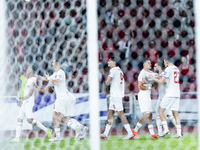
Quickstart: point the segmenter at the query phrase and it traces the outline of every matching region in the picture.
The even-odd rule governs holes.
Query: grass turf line
[[[108,136],[108,140],[101,140],[101,150],[122,150],[120,149],[127,150],[133,149],[136,150],[197,150],[198,148],[198,135],[196,134],[184,134],[183,138],[177,139],[173,139],[174,134],[168,136],[164,138],[156,139],[150,139],[150,135],[148,134],[144,134],[146,135],[138,135],[140,139],[130,140],[120,140],[126,135],[122,135]],[[79,141],[75,141],[73,137],[64,137],[62,141],[50,142],[49,143],[48,138],[31,138],[27,139],[25,138],[21,138],[19,143],[9,143],[9,139],[0,139],[0,149],[3,150],[74,150],[88,150],[90,149],[89,144],[89,136],[87,139]]]

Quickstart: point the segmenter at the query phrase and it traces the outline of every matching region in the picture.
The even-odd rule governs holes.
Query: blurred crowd
[[[196,53],[194,43],[194,25],[195,27],[193,4],[193,0],[162,0],[158,1],[154,0],[98,0],[98,33],[99,55],[99,70],[100,92],[106,92],[105,81],[108,75],[109,71],[107,64],[108,59],[114,52],[119,58],[118,63],[122,69],[125,75],[126,87],[126,93],[138,93],[137,81],[138,75],[142,67],[141,61],[145,58],[150,58],[153,66],[156,61],[163,61],[164,55],[172,55],[175,59],[175,63],[180,69],[181,73],[180,80],[182,92],[191,92],[196,91],[196,66],[195,57]],[[7,73],[9,74],[8,79],[11,84],[8,84],[8,90],[11,94],[15,94],[18,89],[18,79],[21,74],[25,73],[25,69],[29,63],[38,67],[37,74],[43,75],[47,72],[52,73],[53,69],[51,65],[54,56],[58,55],[62,61],[62,69],[66,72],[67,86],[71,92],[77,93],[88,92],[87,45],[86,16],[86,0],[74,0],[76,1],[64,0],[60,1],[56,0],[31,0],[31,2],[26,2],[19,0],[7,0],[7,11],[8,35],[9,45],[7,53],[9,60]],[[155,88],[153,92],[157,92],[157,88]]]
[[[99,0],[98,17],[99,31],[98,29],[99,47],[99,60],[101,64],[101,72],[100,77],[102,85],[101,86],[101,90],[106,90],[104,83],[108,74],[108,70],[106,63],[109,57],[113,54],[118,55],[119,59],[118,63],[124,72],[126,84],[126,94],[131,92],[138,93],[138,82],[137,80],[139,72],[142,68],[142,64],[141,62],[144,58],[148,58],[152,61],[152,66],[158,61],[163,61],[164,56],[169,55],[173,56],[175,60],[175,65],[178,66],[181,72],[180,78],[181,90],[183,92],[192,92],[196,91],[196,80],[195,57],[194,25],[195,25],[194,18],[193,1],[189,0],[162,0],[158,1],[154,0],[138,0],[134,1],[128,0]],[[184,97],[192,98],[193,97],[189,95]],[[153,92],[157,92],[157,88],[155,88]]]

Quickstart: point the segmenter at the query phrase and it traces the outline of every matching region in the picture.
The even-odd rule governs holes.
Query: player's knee
[[[160,107],[158,110],[159,114],[162,114],[164,112]]]
[[[28,118],[27,120],[29,124],[32,124],[33,120],[32,118]]]
[[[178,116],[178,111],[173,111],[173,116],[176,116],[174,117]]]
[[[124,114],[123,112],[118,112],[118,116],[121,118]]]
[[[145,113],[144,116],[145,118],[149,118],[150,117],[150,113]]]
[[[113,121],[112,119],[108,119],[108,120],[107,124],[112,125]]]
[[[58,119],[57,118],[57,117],[53,115],[52,118],[54,120]]]

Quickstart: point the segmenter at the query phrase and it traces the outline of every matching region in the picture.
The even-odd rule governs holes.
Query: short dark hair
[[[163,59],[167,61],[170,63],[174,63],[174,60],[172,56],[170,55],[167,56]]]
[[[150,59],[149,58],[145,58],[142,62],[143,65],[146,61],[150,61]]]
[[[157,65],[161,67],[162,71],[164,69],[164,65],[163,62],[157,61],[159,62],[156,62]]]
[[[117,64],[117,60],[118,60],[120,59],[116,56],[112,55],[109,59],[111,59],[111,60],[116,62]]]

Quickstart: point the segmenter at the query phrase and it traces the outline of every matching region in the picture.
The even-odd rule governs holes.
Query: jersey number
[[[120,73],[120,80],[124,80],[122,79],[124,78],[122,73]],[[122,82],[119,83],[122,84]]]
[[[174,83],[179,83],[179,72],[174,72]]]

